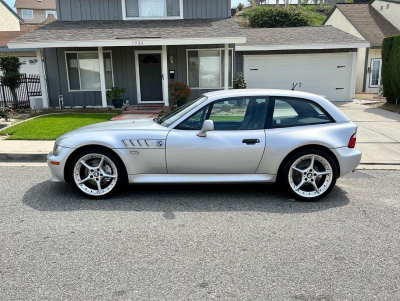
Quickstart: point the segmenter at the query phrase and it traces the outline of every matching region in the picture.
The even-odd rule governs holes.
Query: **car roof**
[[[284,90],[272,89],[233,89],[231,90],[222,90],[205,93],[203,95],[209,98],[208,102],[214,101],[219,98],[239,97],[248,96],[270,96],[293,97],[307,99],[312,101],[318,104],[324,108],[337,122],[344,122],[349,121],[349,118],[342,112],[331,102],[323,96],[305,92],[299,91]]]

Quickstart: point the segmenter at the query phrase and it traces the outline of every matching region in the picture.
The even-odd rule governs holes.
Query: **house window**
[[[125,19],[146,18],[150,19],[152,18],[156,19],[173,18],[182,18],[182,10],[183,0],[122,0],[125,5],[125,12],[124,12]]]
[[[382,59],[372,59],[371,62],[371,68],[370,83],[370,87],[380,87],[381,85],[381,75],[382,63]]]
[[[221,49],[208,49],[206,50],[187,50],[188,83],[191,88],[210,89],[219,89],[224,87],[224,64],[225,63],[224,56],[225,51]],[[229,87],[232,87],[233,75],[232,69],[233,63],[232,48],[229,52]]]
[[[53,15],[57,20],[57,12],[55,11],[47,10],[46,13],[46,20],[47,18],[50,14]]]
[[[100,69],[98,52],[66,52],[66,58],[68,81],[70,91],[101,91],[100,74]],[[104,62],[106,85],[106,89],[111,89],[113,86],[113,73],[111,51],[105,51],[103,54],[104,58]]]
[[[22,14],[22,18],[25,19],[33,19],[33,10],[23,9],[21,11]]]

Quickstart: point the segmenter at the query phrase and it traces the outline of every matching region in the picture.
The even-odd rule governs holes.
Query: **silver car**
[[[107,122],[84,127],[66,134],[56,140],[53,152],[48,155],[48,162],[52,175],[52,181],[71,183],[78,191],[91,198],[107,197],[120,190],[125,184],[150,183],[224,183],[249,182],[264,183],[279,182],[283,192],[289,192],[298,200],[315,200],[325,196],[331,191],[339,177],[351,172],[357,167],[361,159],[361,152],[355,149],[357,126],[328,100],[320,96],[303,92],[280,90],[230,90],[207,93],[161,118]]]

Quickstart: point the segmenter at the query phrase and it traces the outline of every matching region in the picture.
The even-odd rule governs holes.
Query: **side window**
[[[214,102],[209,118],[207,118],[214,122],[214,130],[224,131],[235,130],[250,130],[263,129],[265,124],[266,115],[268,98],[266,97],[249,97],[245,98],[241,98],[225,99]]]
[[[325,113],[323,109],[316,104],[308,100],[292,98],[276,97],[273,115],[272,126],[273,128],[286,127],[308,125],[325,123],[329,123],[333,121],[329,115]]]
[[[176,129],[181,130],[196,130],[200,131],[208,113],[210,107],[211,106],[207,105],[181,123],[176,127]]]

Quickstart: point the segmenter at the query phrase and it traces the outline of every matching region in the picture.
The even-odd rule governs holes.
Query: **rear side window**
[[[318,105],[308,100],[295,98],[275,97],[273,117],[271,126],[273,128],[288,127],[309,125],[318,124],[330,123],[334,120]]]

